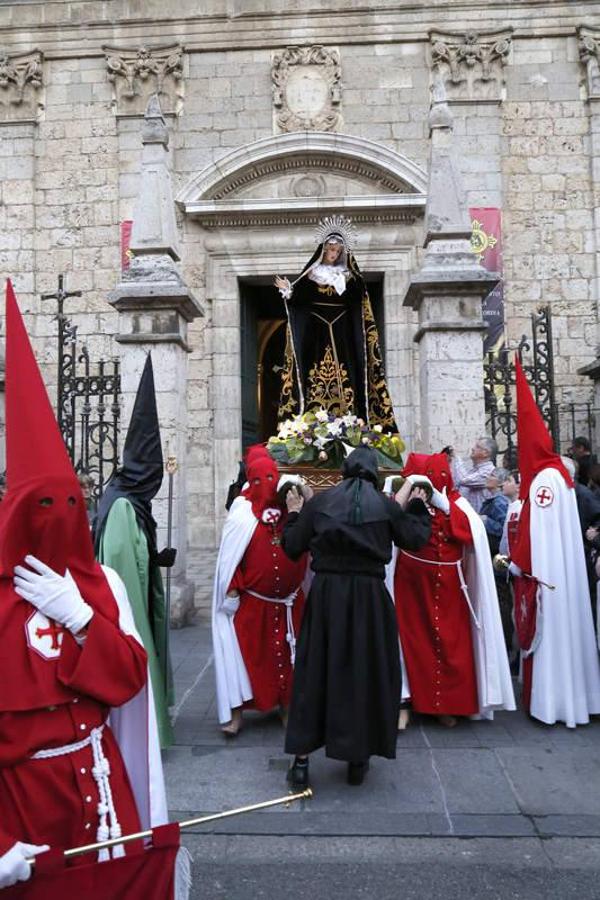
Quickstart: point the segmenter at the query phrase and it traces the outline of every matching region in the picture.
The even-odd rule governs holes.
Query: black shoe
[[[369,767],[369,760],[355,763],[353,762],[348,763],[347,777],[347,781],[349,785],[357,786],[362,784]]]
[[[288,770],[286,778],[293,788],[303,789],[308,787],[309,781],[309,763],[308,759],[300,759],[296,757],[293,763]]]

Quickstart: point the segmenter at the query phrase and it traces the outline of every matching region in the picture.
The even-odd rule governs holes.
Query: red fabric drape
[[[2,900],[65,900],[69,898],[84,898],[90,900],[170,900],[174,897],[175,861],[179,845],[179,827],[176,823],[154,828],[152,846],[140,853],[116,859],[71,867],[65,867],[62,854],[52,851],[37,858],[35,871],[30,881],[2,890]]]

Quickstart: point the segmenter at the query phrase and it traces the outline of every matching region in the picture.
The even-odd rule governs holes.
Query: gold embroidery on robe
[[[308,409],[321,407],[335,415],[342,416],[351,411],[354,401],[354,392],[345,366],[334,359],[334,351],[328,343],[322,360],[310,369],[308,379],[306,405]]]
[[[291,331],[289,324],[286,329],[286,342],[284,356],[284,364],[281,373],[282,384],[278,414],[278,421],[282,422],[296,414],[298,407],[298,402],[294,396],[294,361],[292,345]]]
[[[317,289],[319,293],[324,294],[330,297],[337,293],[333,285],[317,285]]]
[[[368,398],[369,419],[371,425],[380,424],[395,431],[396,428],[392,404],[387,390],[377,328],[374,317],[369,296],[366,292],[362,300],[363,309],[363,318],[366,338]]]

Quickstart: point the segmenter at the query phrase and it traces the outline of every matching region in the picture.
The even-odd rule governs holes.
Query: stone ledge
[[[446,297],[450,295],[461,296],[469,296],[478,295],[483,298],[499,283],[500,277],[497,273],[489,272],[481,268],[468,270],[441,269],[435,272],[423,270],[413,277],[403,301],[403,305],[418,310],[425,296],[437,296]]]
[[[192,352],[192,348],[179,333],[175,332],[160,334],[156,334],[140,332],[139,333],[121,334],[115,336],[116,342],[122,344],[162,344],[160,343],[170,344],[174,343],[181,347],[186,352]]]
[[[600,358],[596,358],[593,362],[586,365],[577,369],[577,374],[589,377],[595,381],[600,381]]]
[[[200,316],[204,316],[204,308],[189,289],[183,285],[176,282],[157,282],[120,282],[117,286],[109,295],[109,302],[118,312],[133,311],[142,311],[168,309],[178,312],[188,323]]]
[[[487,331],[488,325],[483,319],[474,322],[454,321],[442,322],[444,321],[432,322],[425,322],[420,325],[412,340],[418,343],[426,333],[433,332],[483,332]],[[451,362],[448,360],[440,360],[440,362]]]

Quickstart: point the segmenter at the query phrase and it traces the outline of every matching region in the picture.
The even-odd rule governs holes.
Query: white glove
[[[231,616],[235,615],[240,605],[240,601],[239,596],[226,596],[222,604],[222,610],[226,615]]]
[[[15,566],[14,588],[17,594],[29,602],[48,617],[65,626],[75,635],[87,625],[93,614],[93,609],[82,599],[76,584],[68,571],[63,577],[32,555],[27,555],[24,560],[30,568]]]
[[[25,881],[29,879],[31,875],[31,866],[26,859],[49,850],[49,845],[34,845],[20,842],[16,842],[9,850],[0,857],[0,889],[14,885],[18,881]]]
[[[522,569],[515,563],[511,561],[509,564],[508,569],[509,574],[515,577],[521,577],[523,573]]]
[[[444,485],[443,491],[441,492],[434,488],[430,501],[429,500],[431,506],[435,507],[447,515],[450,513],[450,502],[447,496],[447,489]]]

